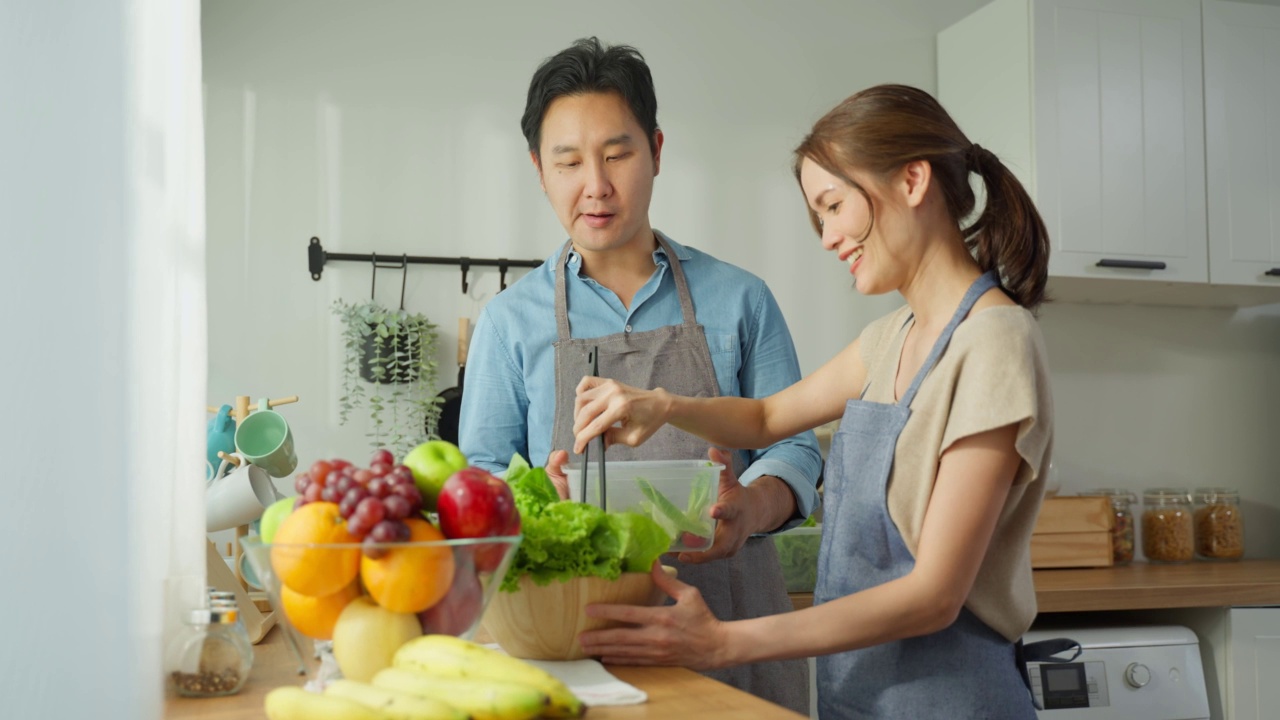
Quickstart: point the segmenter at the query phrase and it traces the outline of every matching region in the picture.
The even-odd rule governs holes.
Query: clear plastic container
[[[1154,563],[1182,563],[1191,561],[1194,556],[1194,533],[1190,497],[1186,489],[1172,488],[1151,488],[1143,492],[1142,536],[1144,553],[1148,561]]]
[[[716,521],[710,514],[711,506],[717,501],[719,475],[724,466],[705,460],[671,460],[667,461],[610,461],[606,463],[606,511],[630,511],[650,516],[673,537],[670,552],[689,551],[704,551],[710,548],[714,540]],[[586,502],[599,506],[598,464],[591,461],[587,468]],[[571,500],[580,500],[582,466],[581,462],[565,465]]]
[[[770,536],[774,543],[782,570],[787,592],[813,592],[816,584],[821,536],[821,525],[793,528]]]
[[[170,681],[177,694],[192,697],[213,697],[234,694],[243,687],[252,664],[252,647],[246,636],[237,630],[238,611],[233,608],[220,607],[211,609],[203,608],[191,611],[183,630],[174,640],[169,655]]]
[[[1090,496],[1106,496],[1110,500],[1113,517],[1111,529],[1113,565],[1126,565],[1132,562],[1134,556],[1136,535],[1135,520],[1130,506],[1136,502],[1136,496],[1130,491],[1118,488],[1098,488],[1080,494]]]
[[[1194,514],[1196,556],[1202,559],[1218,561],[1232,561],[1241,559],[1245,554],[1243,519],[1240,512],[1238,492],[1234,489],[1218,487],[1205,487],[1194,490],[1195,509]]]

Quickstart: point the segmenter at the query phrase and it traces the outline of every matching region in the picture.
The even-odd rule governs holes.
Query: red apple
[[[440,530],[450,539],[479,538],[513,535],[519,532],[520,520],[510,488],[505,482],[482,469],[472,466],[455,472],[443,485],[437,500]],[[478,547],[476,555],[476,568],[481,571],[493,571],[501,561],[504,549],[501,543]]]

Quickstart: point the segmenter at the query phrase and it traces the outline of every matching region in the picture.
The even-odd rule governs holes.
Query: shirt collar
[[[669,236],[655,228],[653,232],[661,237],[671,248],[678,260],[682,263],[691,259],[692,255],[688,249],[675,241]],[[571,246],[569,250],[568,261],[576,274],[581,275],[582,268],[580,255]],[[666,254],[660,244],[654,249],[653,256],[655,265],[665,262]]]

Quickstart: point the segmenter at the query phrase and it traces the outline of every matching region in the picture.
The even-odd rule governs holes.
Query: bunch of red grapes
[[[295,489],[298,493],[295,508],[310,502],[322,501],[338,504],[340,514],[346,521],[348,531],[363,542],[365,555],[376,558],[386,553],[378,544],[409,541],[410,529],[404,521],[411,517],[420,517],[424,499],[415,484],[412,472],[407,466],[395,463],[394,455],[388,450],[380,449],[373,453],[368,468],[360,468],[343,459],[318,460],[306,471],[295,478]]]

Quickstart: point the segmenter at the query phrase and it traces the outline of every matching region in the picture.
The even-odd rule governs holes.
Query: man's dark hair
[[[655,135],[658,129],[656,117],[657,103],[651,73],[641,53],[633,47],[625,45],[603,46],[596,37],[578,39],[569,47],[544,61],[535,72],[530,84],[526,105],[521,121],[521,127],[530,151],[540,156],[541,127],[546,111],[553,101],[560,97],[594,93],[616,92],[625,100],[635,118],[646,134],[652,152],[656,154]]]

